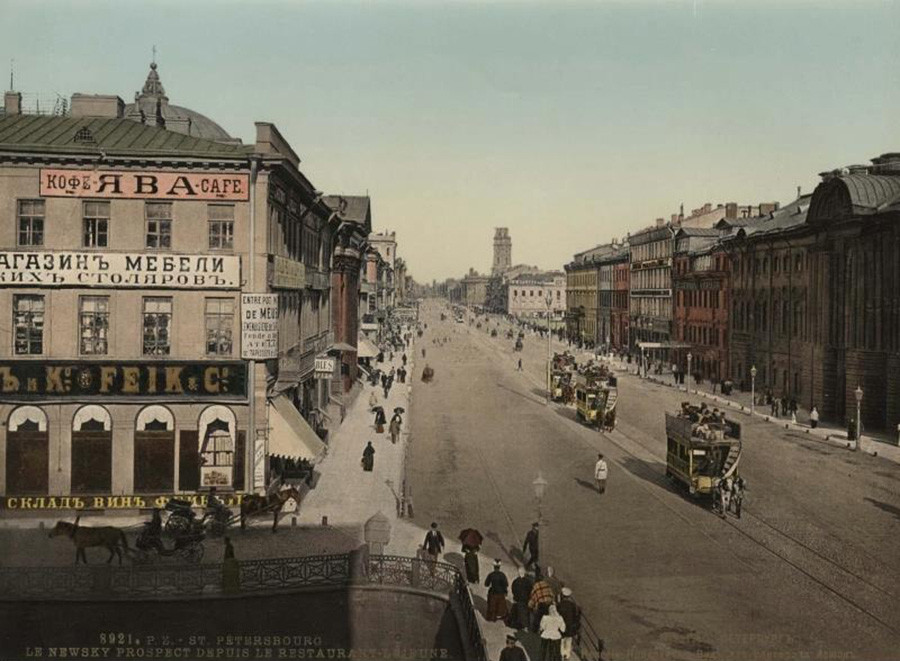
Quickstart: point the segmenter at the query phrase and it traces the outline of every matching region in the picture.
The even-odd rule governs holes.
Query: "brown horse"
[[[124,532],[119,528],[110,526],[98,527],[79,527],[80,517],[76,517],[75,524],[62,521],[58,521],[50,532],[48,537],[64,536],[69,537],[76,548],[76,565],[81,560],[87,565],[85,549],[89,547],[105,547],[110,553],[107,564],[111,563],[114,555],[118,556],[119,564],[122,565],[122,550],[130,551]]]
[[[280,513],[286,503],[292,496],[299,505],[301,499],[299,491],[294,487],[289,488],[266,495],[252,494],[247,494],[243,496],[240,507],[240,520],[242,529],[246,528],[246,518],[256,515],[273,512],[273,522],[272,533],[276,532]]]

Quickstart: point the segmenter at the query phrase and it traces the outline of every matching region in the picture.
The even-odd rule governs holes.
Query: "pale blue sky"
[[[418,280],[460,275],[469,267],[489,269],[494,226],[510,227],[514,261],[560,268],[575,252],[650,224],[657,217],[711,202],[791,201],[798,185],[811,192],[818,172],[900,149],[900,3],[892,0],[821,1],[691,0],[684,2],[475,2],[423,0],[412,2],[55,2],[0,0],[0,61],[4,70],[13,56],[19,91],[115,93],[130,101],[145,79],[153,43],[158,47],[159,73],[172,102],[207,114],[233,135],[252,141],[254,120],[274,121],[304,161],[301,166],[317,187],[331,193],[371,193],[376,227],[397,230],[400,249]]]

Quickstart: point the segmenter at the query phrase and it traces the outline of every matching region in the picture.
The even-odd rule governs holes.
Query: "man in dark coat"
[[[426,534],[423,544],[423,548],[430,557],[432,562],[436,563],[445,545],[445,541],[441,533],[438,529],[438,523],[432,522],[429,530]],[[432,564],[431,569],[433,575],[435,571],[435,565]]]
[[[524,567],[518,568],[518,577],[513,580],[511,588],[512,590],[513,604],[508,623],[509,627],[521,630],[529,628],[530,615],[528,603],[533,587],[534,583],[533,579],[527,574]]]
[[[492,572],[487,577],[484,584],[488,589],[487,609],[485,617],[489,622],[493,622],[499,619],[504,619],[507,615],[507,604],[506,597],[509,587],[508,579],[501,570],[501,562],[499,559],[494,561],[494,567]]]
[[[539,524],[534,522],[531,529],[528,532],[525,538],[522,549],[523,553],[528,549],[529,557],[525,565],[526,570],[537,564],[539,559],[539,547],[538,530]]]
[[[512,635],[506,635],[506,645],[500,654],[499,661],[527,661],[527,657],[523,649],[516,644],[516,637]]]
[[[557,610],[559,614],[563,619],[565,623],[565,631],[561,643],[561,656],[564,661],[571,657],[573,639],[579,634],[581,623],[581,609],[573,599],[571,589],[567,587],[562,587],[561,596],[557,604]]]

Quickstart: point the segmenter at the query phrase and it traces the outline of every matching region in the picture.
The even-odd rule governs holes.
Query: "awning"
[[[376,356],[380,353],[378,348],[367,338],[363,335],[358,336],[357,354],[358,358],[371,358]]]
[[[328,347],[327,351],[329,352],[333,351],[342,352],[354,352],[358,349],[346,343],[341,342],[332,345]]]
[[[285,395],[280,395],[269,401],[269,423],[270,427],[268,455],[295,459],[304,458],[312,461],[319,457],[325,451],[325,445]]]

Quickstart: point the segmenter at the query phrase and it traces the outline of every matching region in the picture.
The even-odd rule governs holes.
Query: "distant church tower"
[[[494,248],[492,273],[497,274],[502,273],[511,267],[511,238],[509,235],[508,228],[495,228],[495,234],[493,242]]]

